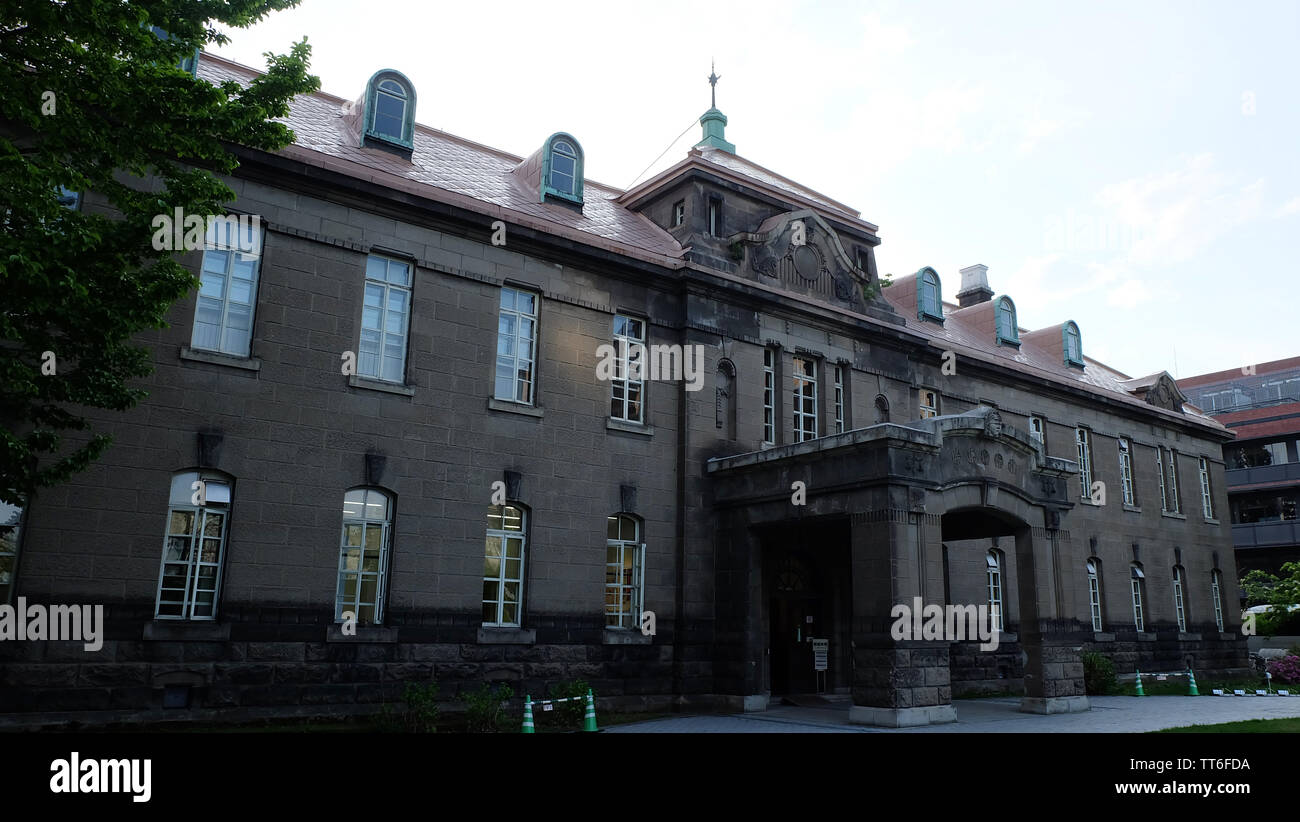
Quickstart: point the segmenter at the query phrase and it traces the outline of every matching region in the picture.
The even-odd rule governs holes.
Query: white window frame
[[[1199,457],[1199,468],[1204,517],[1208,520],[1214,519],[1213,504],[1208,462],[1205,457]]]
[[[1176,452],[1169,448],[1165,448],[1168,458],[1168,469],[1166,473],[1168,480],[1169,488],[1166,500],[1168,513],[1181,513],[1181,508],[1177,476],[1177,463]]]
[[[1186,621],[1184,595],[1182,579],[1182,568],[1176,565],[1173,570],[1173,590],[1175,605],[1175,610],[1178,628],[1180,632],[1186,632]]]
[[[0,604],[8,604],[12,599],[13,592],[16,587],[18,558],[21,550],[21,542],[24,525],[26,507],[0,502],[0,511],[7,513],[6,521],[0,522],[0,527],[7,530],[5,542],[0,542],[0,559],[7,559],[9,568],[4,577],[0,579]]]
[[[482,605],[495,604],[495,616],[493,621],[483,620],[484,627],[521,627],[525,589],[525,564],[527,557],[527,511],[523,507],[507,503],[503,506],[491,506],[488,513],[490,526],[493,512],[499,510],[503,528],[487,528],[485,543],[484,591],[481,600]],[[505,608],[507,604],[505,593],[507,584],[516,584],[515,619],[511,621],[505,619]],[[505,528],[507,510],[518,512],[519,529]],[[517,559],[519,563],[518,576],[507,575],[507,561]],[[493,538],[498,539],[500,553],[496,555],[488,553],[487,544]],[[495,599],[487,599],[487,583],[497,583],[497,593]],[[508,552],[508,544],[518,541],[519,557],[511,557]],[[490,575],[487,570],[488,562],[494,558],[498,559],[496,575]]]
[[[986,574],[987,591],[989,608],[993,629],[1000,632],[1004,630],[1001,570],[1000,564],[1001,560],[1000,554],[995,550],[991,550],[986,553],[987,576]]]
[[[1158,479],[1161,491],[1161,498],[1162,512],[1169,512],[1168,499],[1167,483],[1164,465],[1163,448],[1158,445],[1155,448],[1157,459],[1157,465]]]
[[[191,471],[173,474],[164,532],[164,541],[155,598],[155,619],[165,620],[214,621],[218,614],[232,498],[232,482],[225,477],[205,472]],[[189,515],[193,524],[192,532],[172,533],[173,514]],[[203,540],[217,540],[217,556],[215,561],[203,560]],[[184,556],[168,559],[172,539],[187,540]],[[167,573],[169,565],[184,567],[182,587],[164,586],[166,580],[180,576],[174,566],[172,574]],[[195,481],[204,482],[205,505],[192,504]],[[216,537],[204,536],[210,518],[220,516],[219,533]],[[198,602],[200,593],[211,593],[211,602],[207,613],[198,613],[204,606]],[[164,591],[180,592],[180,600],[170,599],[165,603],[162,598]],[[180,613],[162,614],[163,604],[171,606],[180,605]],[[200,577],[210,577],[212,587],[200,588]],[[210,575],[202,573],[205,569],[213,569]]]
[[[792,376],[793,414],[792,418],[795,443],[818,438],[818,402],[817,393],[818,363],[815,358],[804,356],[794,356],[793,361]],[[801,365],[807,366],[808,370],[801,369]],[[810,402],[811,412],[806,408]]]
[[[378,254],[370,254],[367,259],[363,291],[363,303],[357,355],[357,374],[367,378],[400,385],[404,384],[407,367],[407,354],[413,303],[414,266],[407,261]],[[385,360],[393,359],[386,354],[390,338],[401,339],[399,372],[395,378],[385,376]],[[387,331],[391,314],[400,314],[404,317],[402,329],[396,332]],[[390,297],[394,292],[403,295],[403,312],[390,311]],[[366,351],[366,336],[368,332],[379,337],[373,344],[378,347],[373,355]],[[382,261],[384,265],[384,280],[372,274],[372,261]],[[368,327],[366,314],[378,310],[378,328]],[[394,266],[405,270],[405,284],[393,281]],[[381,295],[378,306],[371,305],[367,296],[376,292]],[[373,369],[368,369],[367,364],[370,357],[374,359]]]
[[[763,395],[764,418],[763,427],[763,442],[770,445],[775,443],[775,351],[770,348],[764,348],[764,355],[763,378],[764,378]]]
[[[1127,437],[1120,437],[1117,441],[1119,453],[1119,460],[1121,473],[1123,500],[1124,504],[1131,506],[1136,506],[1132,469],[1131,442]]]
[[[1045,429],[1046,425],[1045,421],[1042,417],[1032,414],[1029,418],[1029,435],[1031,439],[1036,440],[1045,447]]]
[[[500,295],[494,382],[494,399],[530,406],[534,404],[536,377],[536,352],[541,295],[535,292],[506,285],[502,286]],[[502,396],[500,383],[504,377],[511,380],[510,396]],[[532,299],[532,312],[526,312],[520,309],[521,298]],[[520,356],[520,351],[526,338],[527,356]],[[523,330],[527,325],[532,329],[525,338]],[[507,346],[507,354],[502,353],[503,344]],[[503,375],[503,364],[508,371]],[[507,307],[508,297],[511,307]],[[521,389],[524,396],[520,397]]]
[[[834,428],[836,435],[844,432],[844,366],[837,364],[834,368]]]
[[[1080,478],[1082,489],[1081,498],[1090,502],[1092,498],[1091,492],[1093,479],[1090,442],[1090,430],[1084,427],[1076,427],[1076,443],[1079,460]]]
[[[343,622],[345,611],[350,611],[357,624],[382,625],[387,579],[387,572],[391,541],[394,500],[390,494],[375,488],[359,487],[345,491],[342,524],[340,536],[335,605],[335,622]],[[375,525],[379,525],[380,537],[376,570],[365,571],[367,536]],[[367,580],[375,581],[374,602],[362,601],[362,592]],[[361,528],[360,545],[348,545],[349,526]],[[371,516],[372,495],[383,501],[383,513],[377,517]],[[349,505],[355,505],[358,501],[347,498],[360,493],[360,515],[349,516]],[[351,600],[345,598],[345,588],[350,577],[354,584]],[[368,619],[362,615],[362,608],[372,609]]]
[[[577,148],[567,140],[562,138],[556,140],[551,144],[550,175],[548,182],[549,187],[559,193],[572,197],[578,195],[578,176],[580,164]],[[557,156],[572,162],[572,172],[557,170],[557,164],[555,159]],[[564,188],[556,184],[557,176],[569,179],[568,188]]]
[[[624,519],[633,525],[632,539],[609,538],[607,533],[606,556],[605,611],[606,629],[631,629],[640,627],[640,616],[644,607],[645,543],[641,541],[642,524],[638,518],[627,514],[616,514],[607,518],[607,528],[610,520],[618,520],[620,535]],[[610,582],[611,569],[617,569],[614,575],[622,581]],[[615,552],[615,561],[610,561],[610,550]],[[631,568],[626,565],[630,554],[632,563]]]
[[[1098,571],[1095,560],[1089,559],[1086,564],[1088,576],[1090,606],[1092,623],[1094,632],[1100,633],[1103,629],[1100,592],[1100,585]]]
[[[923,387],[919,389],[918,398],[918,405],[920,412],[920,418],[925,419],[939,416],[940,402],[939,392],[933,389]],[[928,394],[932,404],[926,404],[927,394]]]
[[[255,240],[244,241],[242,223],[238,224],[237,232],[240,236],[233,243],[228,235],[224,239],[217,236],[220,229],[229,227],[229,222],[214,220],[208,223],[200,272],[201,285],[197,296],[191,338],[191,347],[198,350],[211,351],[243,358],[249,358],[256,314],[262,244],[264,239],[264,230],[259,224],[257,231],[263,234]],[[232,306],[239,306],[247,310],[248,329],[237,329],[230,326]],[[200,317],[205,303],[218,303],[219,323],[201,322]],[[234,279],[248,283],[248,302],[234,300],[232,292]],[[251,277],[236,276],[237,264],[251,262]],[[200,339],[201,329],[215,329],[216,345]],[[216,277],[220,277],[219,294],[205,293],[209,286],[216,287]],[[220,272],[211,265],[221,259]],[[252,247],[258,251],[241,250]]]
[[[1142,596],[1142,582],[1144,578],[1144,574],[1141,568],[1134,563],[1131,567],[1131,581],[1132,601],[1135,629],[1140,633],[1144,632],[1145,627]]]
[[[376,84],[373,104],[375,108],[371,118],[370,133],[378,137],[404,142],[412,138],[406,134],[408,119],[408,109],[410,105],[409,94],[402,84],[391,78],[385,78]],[[378,125],[379,119],[379,100],[381,96],[391,98],[401,104],[401,111],[398,117],[400,134],[394,135],[381,130]],[[396,90],[385,88],[386,84],[393,86]]]
[[[1212,570],[1211,590],[1214,609],[1215,622],[1219,632],[1224,632],[1223,610],[1221,598],[1221,575],[1218,569]]]
[[[685,200],[674,202],[672,214],[672,227],[680,227],[684,222]]]
[[[643,423],[645,416],[645,390],[644,379],[648,353],[646,348],[647,320],[623,314],[615,314],[614,321],[615,374],[611,382],[611,418],[632,423]],[[639,336],[619,332],[620,324],[626,331],[633,323],[638,324],[640,329]],[[633,417],[629,410],[635,404],[637,414]],[[634,392],[637,399],[632,399]]]

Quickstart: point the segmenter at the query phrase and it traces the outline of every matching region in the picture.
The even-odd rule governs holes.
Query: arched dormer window
[[[1082,357],[1080,332],[1076,323],[1068,320],[1063,327],[1063,352],[1064,360],[1067,365],[1084,366]]]
[[[943,322],[943,316],[941,294],[941,283],[937,274],[932,268],[926,267],[918,273],[917,292],[918,319],[931,319]]]
[[[413,86],[407,78],[399,72],[389,69],[378,71],[371,79],[367,85],[364,135],[367,140],[371,139],[408,149],[413,149],[413,131],[416,96]]]
[[[1016,309],[1012,300],[1004,296],[998,300],[996,308],[996,330],[997,342],[1018,347],[1020,343],[1018,336]]]
[[[543,202],[548,196],[561,199],[581,205],[583,201],[583,152],[579,143],[570,135],[563,133],[556,133],[548,139],[543,156],[542,183],[541,190]]]

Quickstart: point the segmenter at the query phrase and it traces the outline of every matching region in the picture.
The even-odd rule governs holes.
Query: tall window
[[[169,507],[156,601],[155,619],[212,620],[216,618],[231,498],[230,481],[216,475],[196,472],[185,472],[172,476]]]
[[[939,415],[939,397],[937,392],[929,389],[920,389],[919,394],[919,403],[920,417],[923,419],[935,417]]]
[[[1091,500],[1092,478],[1092,468],[1090,456],[1090,442],[1088,429],[1076,427],[1076,439],[1079,461],[1081,492],[1082,499]]]
[[[775,444],[775,352],[770,348],[764,350],[764,359],[763,376],[764,380],[763,395],[764,414],[763,435],[763,443],[768,444]]]
[[[347,491],[344,498],[336,599],[335,621],[343,621],[345,612],[350,612],[359,624],[381,624],[392,522],[392,506],[390,497],[384,492],[373,489],[358,488]]]
[[[1003,615],[1002,583],[999,551],[991,550],[986,554],[988,603],[993,628],[999,631],[1003,631]]]
[[[10,601],[16,577],[16,569],[21,537],[24,507],[0,502],[0,606]]]
[[[1086,563],[1086,567],[1088,576],[1089,596],[1092,624],[1094,632],[1101,632],[1103,629],[1099,573],[1099,561],[1091,557]]]
[[[817,362],[810,358],[794,357],[793,362],[793,422],[795,442],[800,442],[811,439],[818,437],[817,417]]]
[[[504,286],[501,291],[494,398],[532,405],[535,376],[534,368],[538,298],[536,294]]]
[[[261,237],[239,236],[244,230],[225,221],[215,220],[210,222],[206,236],[201,275],[201,284],[197,304],[191,343],[194,348],[220,352],[241,357],[249,356],[260,259]],[[260,226],[253,230],[261,232]]]
[[[1135,628],[1139,632],[1144,632],[1143,596],[1144,574],[1139,564],[1133,563],[1131,567],[1131,588],[1133,612]]]
[[[405,361],[408,333],[412,284],[411,267],[408,263],[384,257],[372,255],[368,258],[364,291],[364,300],[357,368],[359,375],[390,382],[403,383],[405,376]]]
[[[636,518],[623,514],[608,517],[607,530],[607,552],[605,598],[606,626],[614,628],[633,628],[639,626],[644,594],[644,561],[645,545],[641,542],[640,523]]]
[[[1029,416],[1029,433],[1030,437],[1045,446],[1045,423],[1042,417],[1035,416]]]
[[[721,198],[715,197],[710,197],[708,203],[708,231],[710,236],[715,237],[721,237],[723,229],[722,210],[722,202]]]
[[[1181,566],[1175,566],[1173,570],[1173,589],[1176,616],[1179,632],[1186,632],[1186,624],[1183,581],[1183,571]]]
[[[672,208],[672,227],[676,227],[681,226],[684,222],[684,200],[680,200],[675,202]]]
[[[1063,351],[1065,363],[1069,365],[1084,366],[1081,350],[1081,337],[1077,324],[1069,320],[1064,326],[1062,331],[1063,337]]]
[[[414,117],[416,98],[413,86],[405,76],[393,70],[382,70],[371,77],[367,87],[365,137],[409,149],[413,147]]]
[[[878,395],[875,401],[875,421],[877,424],[888,423],[890,420],[890,412],[888,399],[883,395]]]
[[[1162,501],[1162,510],[1167,513],[1180,513],[1180,506],[1177,479],[1176,454],[1170,449],[1156,446],[1158,474],[1161,483]]]
[[[1124,504],[1132,506],[1136,505],[1132,470],[1131,447],[1130,441],[1126,438],[1118,438],[1119,459],[1121,474],[1123,498]]]
[[[550,176],[550,185],[558,192],[573,195],[577,168],[577,153],[574,147],[568,142],[564,140],[557,140],[552,145]]]
[[[1009,297],[1003,297],[998,300],[996,315],[997,333],[997,342],[1018,346],[1019,342],[1015,306]]]
[[[645,324],[643,320],[622,315],[614,315],[615,372],[611,389],[611,418],[639,423],[643,421],[643,376],[646,357],[645,342]]]
[[[523,594],[524,564],[526,541],[524,510],[518,507],[507,505],[489,507],[484,567],[484,578],[482,604],[483,624],[487,626],[519,627]]]
[[[1208,461],[1204,456],[1199,459],[1199,473],[1204,517],[1207,519],[1214,519],[1213,502],[1212,497]]]
[[[1223,611],[1221,593],[1221,575],[1219,569],[1212,570],[1211,589],[1215,620],[1218,631],[1223,632],[1224,630]]]
[[[843,433],[845,424],[844,405],[844,366],[836,365],[834,369],[834,429],[836,434]]]
[[[918,282],[918,319],[930,318],[943,321],[940,281],[938,275],[931,269],[927,268],[922,270]]]

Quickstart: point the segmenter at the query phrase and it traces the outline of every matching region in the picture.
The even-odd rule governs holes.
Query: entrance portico
[[[873,427],[762,451],[711,460],[708,467],[717,515],[717,686],[720,692],[742,697],[746,709],[762,709],[772,693],[804,687],[789,666],[800,664],[803,625],[831,642],[827,687],[846,686],[852,694],[851,722],[894,727],[954,721],[949,670],[950,641],[893,638],[891,610],[898,603],[948,604],[944,542],[997,537],[1014,565],[1016,615],[1024,665],[1023,712],[1055,713],[1088,709],[1078,649],[1086,637],[1062,569],[1083,560],[1072,556],[1070,534],[1061,524],[1072,505],[1066,489],[1076,469],[1072,462],[1046,456],[1038,442],[1002,422],[996,409],[981,407],[965,414]],[[951,604],[989,604],[973,598]],[[807,500],[795,493],[802,482]]]

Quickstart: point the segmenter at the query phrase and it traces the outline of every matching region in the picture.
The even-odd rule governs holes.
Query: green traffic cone
[[[1141,674],[1139,669],[1136,674],[1136,696],[1141,697],[1145,695],[1141,679]]]
[[[586,697],[586,708],[583,731],[586,732],[594,732],[598,731],[596,720],[593,694],[590,687]]]
[[[1193,670],[1189,669],[1189,696],[1199,696],[1199,693]]]
[[[532,704],[530,695],[526,695],[524,710],[523,724],[520,732],[526,734],[531,734],[535,733],[532,709]]]

